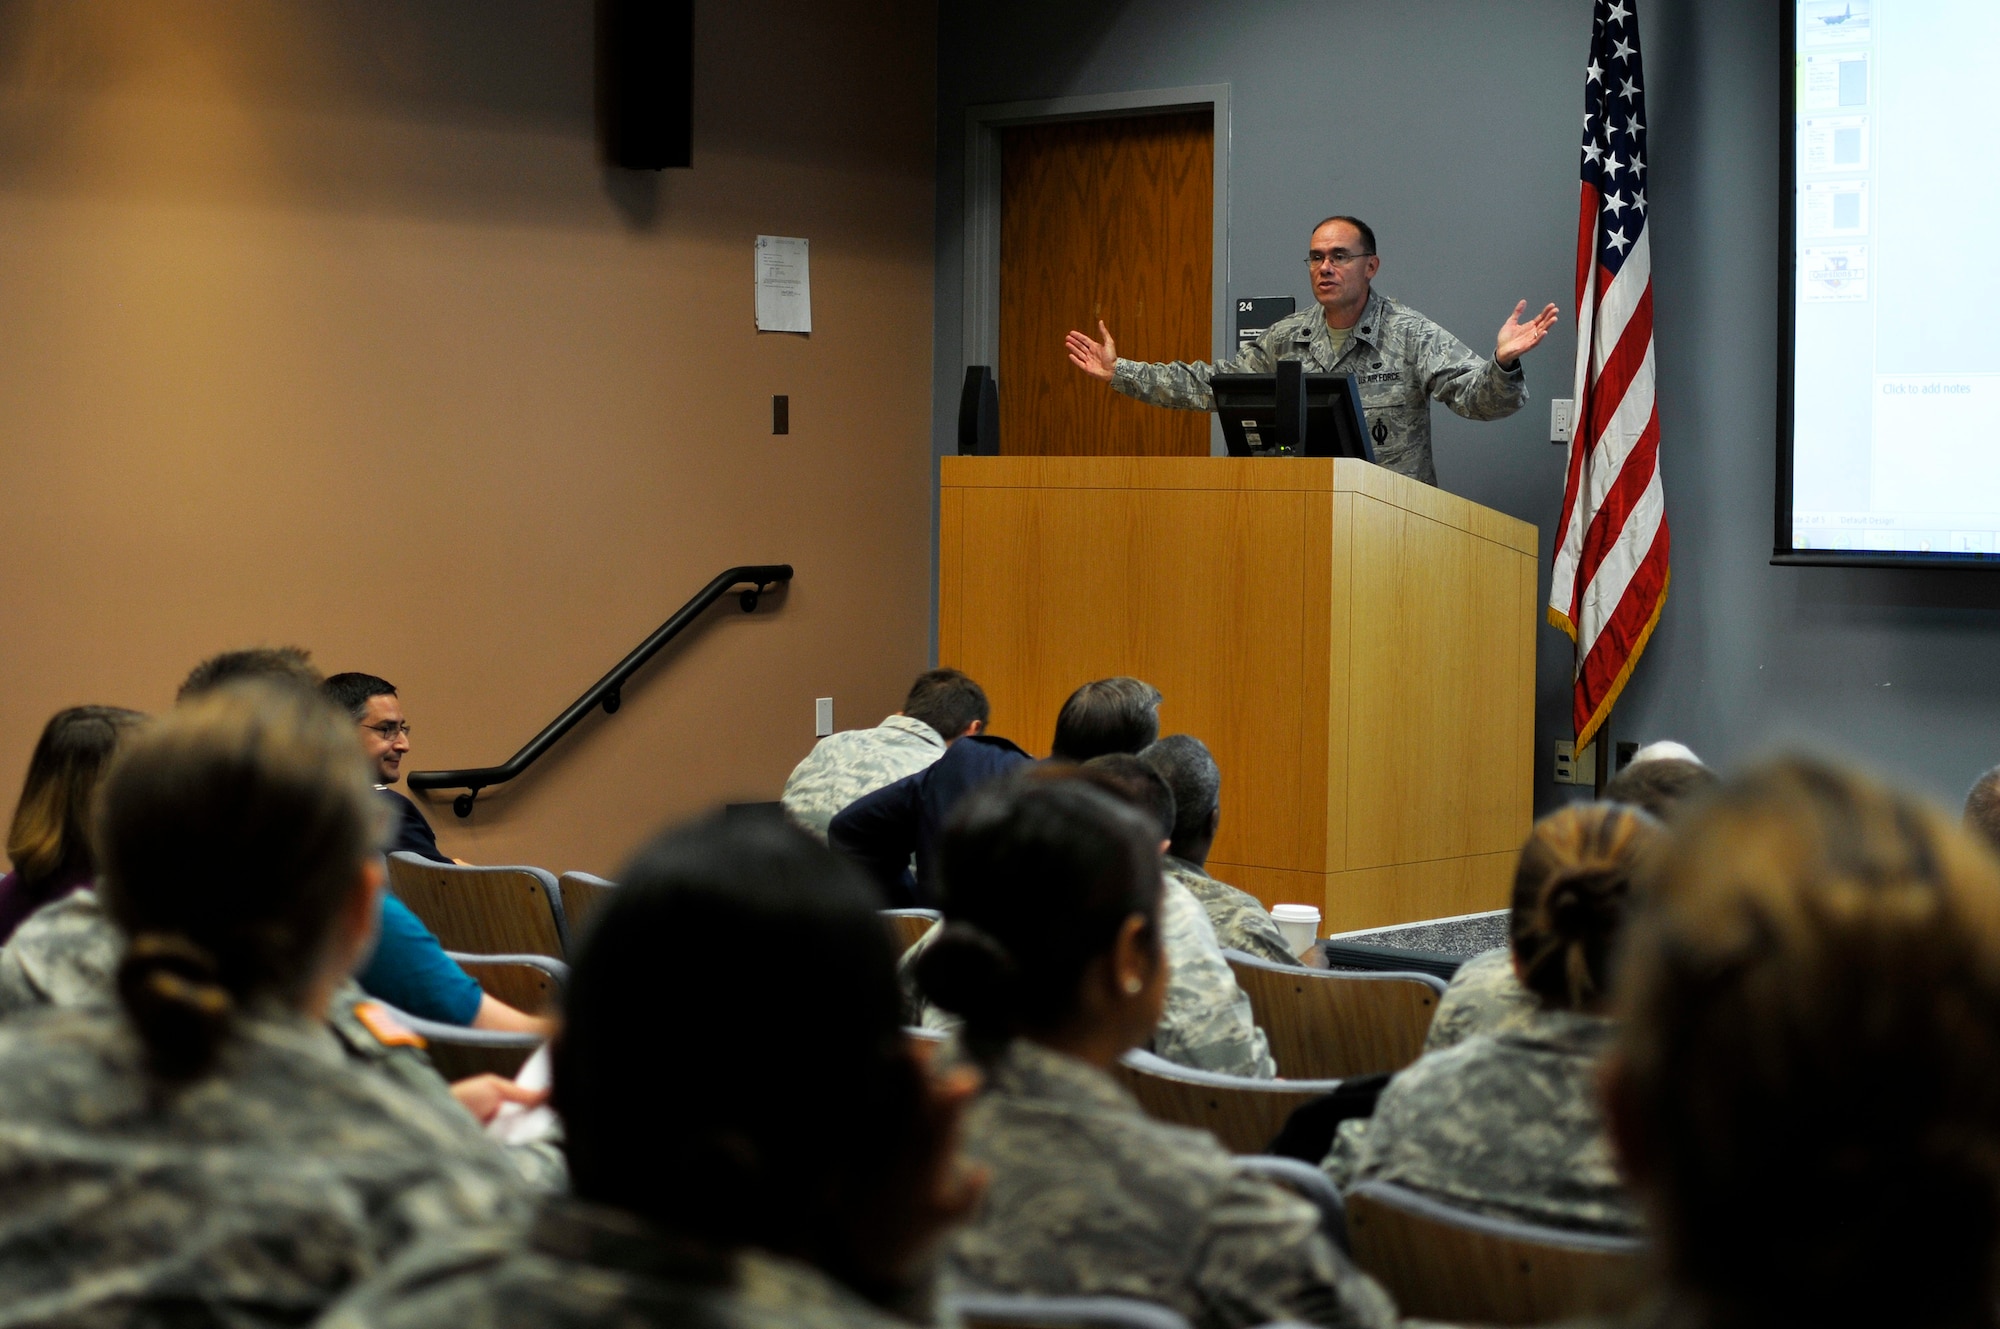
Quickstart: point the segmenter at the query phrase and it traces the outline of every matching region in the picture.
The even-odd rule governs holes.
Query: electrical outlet
[[[1557,444],[1567,444],[1572,441],[1574,434],[1574,424],[1575,404],[1573,399],[1551,399],[1550,441]]]
[[[1596,748],[1594,743],[1586,747],[1580,756],[1575,751],[1573,741],[1558,741],[1555,745],[1553,781],[1558,784],[1585,785],[1594,786],[1596,779]]]
[[[831,735],[834,731],[834,698],[824,697],[815,699],[815,737],[823,737]]]

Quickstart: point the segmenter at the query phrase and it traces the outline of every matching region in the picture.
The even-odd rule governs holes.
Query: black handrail
[[[407,786],[414,791],[448,788],[466,789],[452,804],[458,818],[469,817],[479,791],[515,778],[596,707],[601,705],[607,714],[616,713],[622,701],[622,686],[663,647],[735,585],[751,584],[738,598],[744,612],[754,612],[764,592],[793,578],[791,565],[752,565],[733,567],[718,575],[618,664],[502,765],[470,769],[413,771],[407,777]]]

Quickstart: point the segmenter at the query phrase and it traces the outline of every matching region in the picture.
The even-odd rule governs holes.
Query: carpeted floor
[[[1494,911],[1343,934],[1337,940],[1465,957],[1506,944],[1507,910]]]

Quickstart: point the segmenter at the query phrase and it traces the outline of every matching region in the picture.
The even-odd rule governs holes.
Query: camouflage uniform
[[[1221,948],[1239,950],[1274,963],[1305,967],[1290,948],[1268,911],[1254,896],[1211,877],[1204,869],[1177,857],[1170,856],[1164,861],[1169,877],[1185,886],[1205,909]]]
[[[1529,399],[1520,365],[1505,371],[1492,359],[1481,359],[1454,336],[1424,316],[1373,290],[1345,345],[1336,352],[1320,306],[1280,319],[1230,361],[1153,363],[1117,360],[1111,385],[1119,392],[1164,407],[1208,411],[1215,409],[1208,382],[1213,373],[1270,373],[1279,360],[1303,360],[1306,373],[1354,373],[1359,381],[1363,409],[1379,464],[1428,484],[1437,484],[1431,449],[1429,400],[1433,397],[1469,420],[1494,420],[1514,413]]]
[[[123,940],[109,920],[94,889],[83,888],[30,914],[0,950],[0,1019],[51,1005],[62,1007],[109,1006],[115,1003],[112,980],[123,949]]]
[[[865,795],[925,769],[943,755],[947,745],[937,731],[923,721],[895,713],[874,728],[839,732],[821,739],[789,776],[780,799],[790,818],[825,844],[831,818]]]
[[[458,1127],[383,1077],[358,1074],[325,1026],[274,1006],[240,1016],[214,1073],[166,1093],[144,1073],[142,1047],[121,1015],[103,1010],[44,1010],[0,1022],[0,1193],[6,1196],[6,1222],[0,1225],[0,1326],[109,1325],[248,1326],[305,1324],[341,1293],[419,1236],[510,1219],[530,1208],[529,1195],[497,1146]]]
[[[0,1021],[46,1007],[111,1010],[116,1007],[115,976],[125,943],[94,890],[82,889],[32,914],[0,950]],[[478,1126],[422,1051],[420,1041],[384,1040],[362,1015],[362,1007],[379,1007],[351,980],[334,992],[326,1020],[349,1061],[378,1071],[433,1108],[451,1128],[476,1135]],[[561,1190],[567,1186],[567,1165],[558,1139],[507,1147],[503,1152],[530,1185],[543,1190]],[[387,1029],[378,1016],[373,1023]]]
[[[1343,1122],[1323,1166],[1341,1189],[1366,1180],[1392,1181],[1457,1207],[1487,1215],[1592,1232],[1626,1235],[1639,1231],[1637,1205],[1619,1179],[1597,1100],[1600,1061],[1615,1031],[1611,1020],[1570,1011],[1546,1011],[1524,1028],[1478,1037],[1424,1057],[1390,1081],[1370,1119]]]
[[[1490,1034],[1527,1027],[1541,1011],[1539,998],[1522,986],[1514,972],[1512,953],[1506,946],[1481,953],[1464,963],[1451,980],[1439,1003],[1425,1040],[1426,1053],[1456,1045],[1477,1034]]]
[[[1323,1233],[1315,1207],[1272,1182],[1243,1174],[1210,1133],[1153,1121],[1111,1077],[1081,1061],[1017,1037],[987,1070],[987,1085],[966,1116],[965,1153],[991,1170],[991,1185],[977,1220],[959,1233],[946,1249],[946,1276],[956,1290],[1059,1295],[1121,1295],[1165,1304],[1205,1329],[1281,1321],[1358,1326],[1393,1326],[1396,1312],[1384,1292],[1342,1256]]]
[[[1273,1079],[1277,1073],[1265,1033],[1255,1025],[1249,1001],[1221,953],[1206,914],[1187,887],[1168,876],[1164,884],[1161,913],[1163,947],[1169,967],[1165,1007],[1150,1049],[1163,1058],[1188,1067],[1251,1078]],[[907,951],[898,966],[907,998],[921,1027],[950,1032],[959,1026],[955,1017],[923,1001],[912,978],[916,960],[941,931],[935,928]]]
[[[757,1251],[723,1257],[676,1241],[627,1213],[571,1200],[553,1200],[526,1229],[498,1228],[426,1244],[336,1306],[317,1329],[507,1329],[530,1325],[556,1329],[624,1329],[628,1326],[683,1326],[694,1329],[907,1329],[910,1323],[875,1307],[813,1267]]]

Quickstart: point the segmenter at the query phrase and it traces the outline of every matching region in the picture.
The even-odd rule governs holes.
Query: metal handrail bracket
[[[736,585],[749,585],[738,597],[743,612],[754,612],[765,592],[794,578],[791,564],[735,566],[721,573],[502,765],[477,768],[415,771],[406,776],[407,786],[414,791],[458,788],[466,791],[453,800],[453,810],[459,818],[470,817],[477,796],[483,789],[515,779],[595,708],[602,707],[606,714],[615,714],[621,705],[623,685],[669,642]]]

